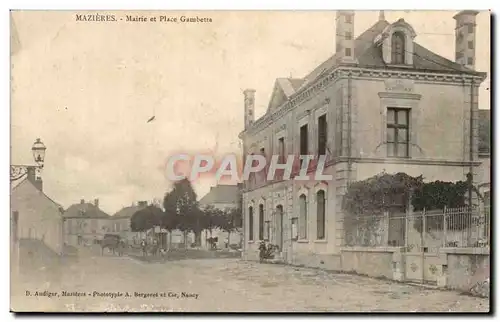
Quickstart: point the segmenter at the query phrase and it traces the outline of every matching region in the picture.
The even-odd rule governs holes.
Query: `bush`
[[[411,196],[411,205],[415,211],[429,211],[438,210],[442,211],[445,207],[450,208],[465,207],[465,196],[469,186],[469,181],[448,182],[438,181],[423,183],[423,176],[413,177],[404,173],[390,174],[383,173],[367,179],[350,184],[343,199],[342,208],[345,213],[344,224],[347,242],[354,243],[359,242],[349,233],[358,229],[359,221],[352,217],[382,215],[385,211],[406,212]],[[472,213],[465,211],[462,213],[453,215],[453,220],[447,221],[447,230],[462,230],[470,225]],[[444,228],[443,216],[426,216],[426,228],[435,230]],[[420,232],[422,228],[422,217],[414,219],[414,227]],[[362,238],[366,244],[368,236]]]

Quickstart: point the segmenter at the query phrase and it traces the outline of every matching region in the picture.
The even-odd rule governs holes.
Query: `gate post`
[[[446,247],[447,241],[447,208],[448,207],[444,206],[443,215],[443,243],[442,247]]]

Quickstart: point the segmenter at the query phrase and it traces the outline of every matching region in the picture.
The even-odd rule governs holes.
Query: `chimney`
[[[463,10],[453,17],[456,21],[455,37],[455,62],[468,68],[474,70],[475,66],[476,31],[476,15],[480,12],[471,10]]]
[[[385,14],[384,10],[380,10],[379,13],[379,21],[383,21],[387,20],[385,18]]]
[[[39,168],[31,166],[27,167],[27,179],[39,190],[43,192],[43,182],[39,172],[40,170]]]
[[[254,111],[255,103],[255,90],[253,89],[247,89],[243,91],[244,97],[244,110],[245,116],[244,114],[245,129],[249,128],[251,126],[255,119]]]
[[[97,198],[95,199],[94,200],[94,206],[98,208],[99,206],[99,199]]]
[[[355,58],[354,60],[355,55],[354,36],[354,11],[337,11],[336,22],[336,52],[338,59],[339,63],[351,64],[356,63]]]
[[[85,202],[84,198],[83,200],[82,198],[80,201],[80,204],[84,204]]]

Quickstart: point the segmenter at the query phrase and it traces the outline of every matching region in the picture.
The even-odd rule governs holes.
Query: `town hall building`
[[[478,88],[486,77],[485,73],[475,71],[476,31],[476,11],[462,11],[456,15],[456,61],[451,61],[416,43],[417,32],[403,19],[392,22],[386,20],[382,11],[376,24],[354,39],[355,15],[353,11],[339,11],[336,18],[336,53],[303,78],[277,78],[267,112],[255,121],[255,89],[244,90],[245,127],[240,136],[243,142],[243,155],[262,154],[270,161],[271,155],[305,155],[326,156],[326,162],[323,173],[332,175],[334,179],[329,181],[259,180],[257,176],[245,181],[243,195],[244,227],[244,259],[257,259],[259,241],[266,240],[279,247],[282,259],[287,262],[315,260],[320,257],[327,261],[330,254],[338,254],[344,243],[342,197],[349,183],[366,179],[383,172],[390,173],[404,172],[412,176],[423,175],[426,181],[452,181],[465,180],[468,172],[476,173],[480,164],[478,150]]]

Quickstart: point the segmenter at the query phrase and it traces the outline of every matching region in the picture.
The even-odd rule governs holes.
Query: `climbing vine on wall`
[[[449,182],[437,181],[424,184],[420,189],[416,191],[412,199],[412,204],[415,211],[430,211],[437,210],[444,211],[445,208],[457,208],[466,206],[466,195],[469,185],[466,181]],[[451,215],[450,219],[446,221],[447,230],[461,230],[466,228],[471,222],[471,214],[465,207],[461,213]],[[444,227],[444,216],[438,215],[426,216],[426,228],[429,230],[442,230]],[[422,232],[422,226],[423,222],[420,216],[414,221],[414,227],[418,232]]]
[[[403,173],[391,174],[383,173],[367,179],[350,184],[344,197],[342,207],[345,214],[344,226],[346,231],[359,226],[359,217],[382,215],[384,211],[395,209],[399,212],[405,212],[411,195],[411,204],[416,212],[424,210],[429,211],[440,209],[461,207],[465,206],[466,194],[469,185],[467,181],[450,182],[436,181],[428,183],[423,183],[423,176],[413,177]],[[447,225],[448,229],[463,229],[472,221],[467,218],[460,218],[456,216],[453,221],[449,221]],[[435,216],[426,221],[426,229],[444,229],[443,216]],[[414,220],[414,227],[421,232],[422,220]],[[468,217],[471,213],[464,213],[461,217]]]
[[[410,191],[418,189],[423,185],[423,176],[412,177],[404,173],[391,174],[383,173],[367,179],[350,184],[343,199],[343,209],[346,215],[372,215],[381,214],[386,210],[396,205],[406,205]]]

